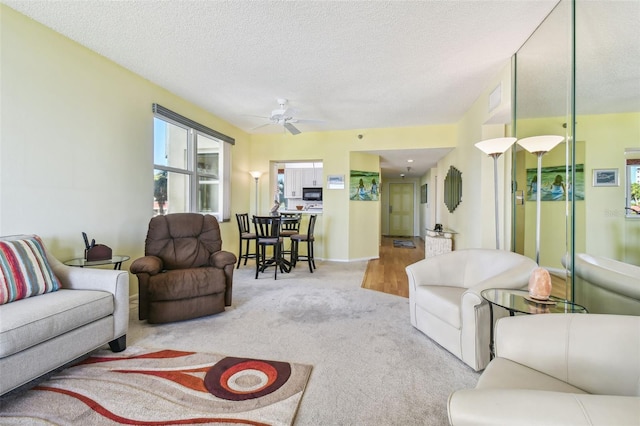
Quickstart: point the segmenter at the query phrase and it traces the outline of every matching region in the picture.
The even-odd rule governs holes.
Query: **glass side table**
[[[481,291],[481,296],[489,303],[490,311],[490,350],[491,358],[495,356],[494,347],[494,337],[493,306],[495,305],[503,308],[508,311],[510,316],[514,316],[516,313],[525,314],[566,313],[588,313],[587,309],[583,306],[563,299],[552,296],[546,301],[538,301],[530,298],[527,290],[505,289],[492,288]]]
[[[83,258],[76,258],[68,260],[63,263],[68,266],[81,267],[88,267],[104,265],[114,265],[114,270],[120,270],[121,268],[122,262],[129,260],[131,256],[121,255],[113,255],[111,259],[102,260],[94,261],[88,261]]]

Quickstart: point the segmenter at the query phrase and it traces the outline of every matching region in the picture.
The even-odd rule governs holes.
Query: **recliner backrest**
[[[163,259],[164,269],[181,269],[208,266],[211,254],[220,251],[222,247],[221,235],[218,222],[214,216],[195,213],[176,213],[165,215],[160,215],[151,219],[145,243],[145,255],[152,255]]]

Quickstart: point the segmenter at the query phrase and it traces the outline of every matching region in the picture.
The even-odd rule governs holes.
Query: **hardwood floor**
[[[405,267],[417,261],[425,258],[424,241],[419,237],[408,238],[404,237],[383,237],[380,249],[380,255],[379,259],[369,260],[362,284],[362,288],[388,293],[404,297],[408,297],[408,281],[405,270]],[[552,295],[562,298],[566,298],[566,281],[559,277],[552,275]],[[408,248],[398,248],[393,246],[393,239],[406,240],[412,240],[416,246],[416,249]]]
[[[424,242],[420,237],[406,238],[408,237],[383,237],[380,249],[380,255],[379,259],[369,260],[362,284],[362,288],[370,289],[404,297],[408,297],[408,279],[405,271],[405,267],[425,257]],[[411,248],[393,247],[393,239],[402,240],[412,240],[417,248]]]

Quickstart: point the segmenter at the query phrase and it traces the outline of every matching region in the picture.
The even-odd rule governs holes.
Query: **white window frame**
[[[153,118],[187,130],[187,168],[185,169],[154,163],[153,169],[186,175],[188,180],[187,211],[213,215],[221,222],[230,220],[230,196],[231,148],[233,139],[207,128],[155,104]],[[218,173],[217,182],[219,187],[218,192],[218,205],[219,211],[214,212],[208,211],[199,211],[199,187],[201,178],[214,178],[211,173],[200,173],[197,168],[198,160],[197,135],[219,141],[218,162]],[[156,106],[180,118],[184,118],[183,123],[156,111]],[[228,140],[223,140],[215,135],[220,135]],[[154,133],[154,150],[156,135]],[[195,126],[189,126],[191,122]],[[196,126],[201,127],[196,130]]]

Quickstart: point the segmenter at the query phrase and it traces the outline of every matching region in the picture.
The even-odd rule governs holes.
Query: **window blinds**
[[[159,115],[191,128],[209,136],[216,138],[232,145],[235,145],[235,139],[223,134],[183,116],[160,105],[153,102],[153,112]]]

